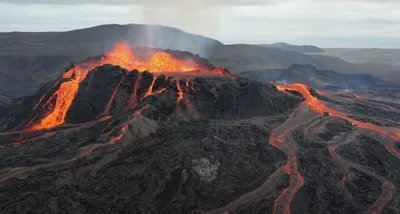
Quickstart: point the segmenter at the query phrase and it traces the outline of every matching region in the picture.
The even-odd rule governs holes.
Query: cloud
[[[346,0],[338,1],[334,0],[334,1],[323,0],[318,2],[310,0],[299,0],[297,1],[291,1],[284,4],[274,5],[269,5],[254,7],[232,8],[231,18],[236,20],[243,19],[249,19],[286,20],[290,20],[296,22],[300,20],[308,21],[309,20],[343,20],[348,21],[353,20],[366,21],[371,20],[394,21],[400,21],[400,1],[393,1],[382,4],[376,1],[370,0],[368,2],[354,1],[344,1]]]
[[[88,0],[84,1],[78,0],[34,0],[36,1],[28,0],[0,0],[0,3],[17,4],[39,4],[62,5],[88,4],[111,5],[142,5],[165,6],[174,5],[189,4],[193,5],[200,4],[206,4],[216,6],[240,6],[263,5],[272,5],[290,2],[301,2],[304,0]],[[398,2],[398,0],[318,0],[311,3],[324,2],[372,2],[382,4],[389,3]]]
[[[323,46],[355,46],[376,47],[383,46],[388,47],[391,41],[395,47],[400,47],[399,42],[393,42],[400,39],[400,10],[400,0],[302,0],[272,1],[252,0],[240,1],[218,0],[155,0],[137,1],[131,0],[99,1],[89,0],[82,4],[78,0],[60,1],[45,1],[11,0],[0,0],[0,8],[2,8],[0,15],[0,31],[52,31],[69,30],[103,24],[125,24],[129,23],[160,24],[179,28],[186,31],[214,38],[226,43],[270,43],[282,41],[299,44],[304,43],[312,43]],[[15,4],[6,4],[1,2],[12,2]],[[358,41],[354,38],[365,38]]]
[[[86,4],[94,4],[117,5],[156,5],[160,6],[181,5],[181,4],[188,5],[206,4],[216,6],[232,6],[255,5],[260,5],[277,4],[291,0],[87,0],[83,2],[79,0],[38,0],[34,1],[28,0],[0,0],[0,3],[19,4],[42,4],[63,5]]]

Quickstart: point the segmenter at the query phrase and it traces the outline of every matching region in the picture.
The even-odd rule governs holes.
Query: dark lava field
[[[272,82],[258,82],[230,74],[227,70],[215,67],[206,61],[186,52],[154,52],[147,61],[135,58],[121,45],[117,51],[70,66],[57,81],[46,84],[34,95],[21,98],[0,108],[0,213],[239,213],[400,213],[400,93],[393,91],[319,91],[300,83],[285,85]]]

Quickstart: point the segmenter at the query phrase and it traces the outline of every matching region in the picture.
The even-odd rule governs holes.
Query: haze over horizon
[[[396,28],[400,22],[400,1],[392,0],[359,0],[355,1],[347,0],[323,0],[319,1],[307,0],[267,0],[237,1],[219,0],[189,1],[169,0],[165,1],[157,0],[144,1],[138,0],[124,0],[112,1],[108,0],[96,1],[87,1],[83,4],[76,0],[38,0],[34,2],[26,0],[0,0],[0,7],[4,9],[0,15],[0,32],[21,31],[63,31],[89,27],[104,24],[126,24],[130,23],[149,24],[157,24],[179,28],[185,31],[213,38],[227,44],[238,43],[253,44],[283,42],[294,44],[308,44],[326,48],[330,47],[351,48],[400,48],[400,28]]]

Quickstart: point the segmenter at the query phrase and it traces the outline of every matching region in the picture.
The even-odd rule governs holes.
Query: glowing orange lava
[[[120,87],[120,86],[124,80],[125,78],[125,76],[123,76],[117,86],[114,90],[112,95],[104,111],[103,115],[107,115],[109,112],[112,104],[115,98],[115,96]]]
[[[141,79],[141,75],[139,73],[135,82],[133,91],[131,95],[130,96],[129,101],[129,105],[135,105],[137,101],[137,93],[139,85]]]
[[[150,85],[148,89],[141,100],[142,100],[148,96],[150,96],[152,94],[154,85],[157,78],[158,77],[153,77],[152,83]]]
[[[316,92],[321,95],[326,95],[327,93],[325,91],[319,90]]]
[[[179,79],[176,79],[177,88],[178,90],[178,94],[177,103],[179,103],[184,97],[183,93],[181,88]]]
[[[304,179],[300,173],[298,167],[298,162],[296,152],[291,144],[290,146],[290,141],[285,140],[286,137],[291,135],[288,133],[292,132],[295,126],[290,127],[292,128],[286,129],[282,132],[277,131],[278,127],[271,132],[271,136],[268,143],[281,150],[286,154],[287,158],[287,162],[283,169],[285,173],[290,176],[290,184],[276,199],[274,205],[273,214],[280,213],[291,214],[290,205],[293,198],[296,193],[304,184]],[[294,116],[301,107],[301,106],[294,111],[289,115],[289,118],[283,125],[290,123]],[[283,206],[283,209],[280,207]]]
[[[144,95],[141,99],[142,100],[143,100],[147,97],[162,93],[163,92],[167,89],[165,88],[163,88],[156,91],[154,91],[154,85],[157,78],[158,77],[153,77],[152,83],[150,85],[148,89]],[[164,80],[164,81],[167,80],[168,77],[167,76]],[[135,91],[134,92],[135,94]]]
[[[390,138],[396,141],[400,141],[400,129],[393,127],[385,127],[383,128],[379,126],[369,123],[361,122],[353,119],[349,117],[345,114],[325,105],[325,104],[310,94],[309,88],[305,85],[301,83],[295,83],[293,84],[287,85],[275,84],[278,90],[285,92],[287,90],[297,91],[301,93],[306,100],[305,102],[308,107],[315,112],[322,115],[326,112],[331,116],[337,117],[348,121],[357,127],[376,132],[382,135]]]
[[[69,70],[61,77],[69,80],[62,83],[58,89],[49,99],[43,108],[50,109],[50,112],[32,126],[28,127],[31,130],[36,130],[49,129],[65,123],[66,115],[71,105],[79,90],[79,85],[86,77],[90,71],[101,65],[108,64],[118,65],[130,71],[136,69],[142,72],[146,70],[155,73],[163,73],[198,72],[204,74],[208,73],[217,75],[224,74],[224,70],[221,68],[217,68],[212,70],[199,65],[195,62],[190,60],[183,61],[173,58],[173,56],[168,53],[160,51],[155,53],[146,61],[138,60],[129,45],[122,43],[116,43],[114,49],[104,55],[100,60],[81,63]],[[155,93],[161,93],[161,90],[153,93],[151,90],[148,96]],[[137,89],[135,87],[134,95],[136,98]],[[37,105],[43,101],[40,99]],[[108,109],[106,108],[106,113]]]
[[[278,84],[274,83],[278,90],[285,92],[290,91],[296,91],[302,94],[302,96],[306,99],[303,104],[294,111],[289,117],[289,122],[295,112],[299,110],[302,106],[306,106],[314,112],[320,115],[327,113],[331,116],[340,118],[348,121],[360,128],[375,132],[392,139],[396,141],[400,141],[400,129],[392,127],[382,127],[369,123],[360,122],[351,118],[345,114],[325,105],[322,101],[311,95],[310,90],[305,84],[298,83],[287,85]],[[290,185],[278,197],[275,201],[273,214],[282,211],[286,214],[291,213],[290,208],[290,204],[295,194],[304,184],[304,179],[300,174],[298,170],[297,156],[292,148],[288,148],[286,144],[284,144],[285,138],[290,130],[289,128],[281,133],[272,132],[269,143],[284,151],[288,158],[285,168],[286,173],[290,175]],[[400,158],[400,155],[395,148],[386,145],[386,147],[390,153],[399,158]],[[375,205],[392,197],[389,195],[388,197],[382,196],[378,202],[374,204],[373,208],[379,210],[382,206]],[[336,157],[335,150],[334,148],[329,148],[332,157]],[[390,186],[390,183],[383,182],[383,187]],[[283,206],[283,210],[280,210],[281,206]]]
[[[45,95],[43,95],[35,105],[33,108],[33,110],[35,110],[43,100],[45,97]]]
[[[224,68],[220,67],[218,67],[214,69],[213,72],[221,74],[224,74],[225,73]]]

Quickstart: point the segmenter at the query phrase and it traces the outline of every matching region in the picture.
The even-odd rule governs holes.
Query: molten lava
[[[184,95],[181,88],[179,79],[176,79],[177,88],[178,90],[178,94],[177,103],[179,103],[184,97]]]
[[[107,105],[106,106],[106,107],[103,114],[106,115],[108,115],[109,112],[112,104],[115,98],[115,96],[120,87],[121,83],[124,81],[125,77],[126,76],[123,76],[117,86],[114,90],[112,95]]]
[[[148,89],[142,99],[142,100],[148,96],[149,96],[153,93],[153,89],[155,82],[157,78],[157,77],[154,76],[152,81]]]
[[[306,85],[299,83],[296,83],[288,85],[275,84],[278,90],[285,92],[288,90],[297,91],[302,94],[302,95],[306,100],[305,102],[308,107],[315,112],[321,115],[328,112],[330,116],[337,117],[348,121],[355,126],[368,130],[373,131],[382,135],[390,138],[396,141],[400,141],[400,129],[392,127],[385,127],[385,128],[375,125],[371,123],[367,123],[358,121],[351,118],[345,114],[325,105],[325,104],[315,97],[310,94],[310,90]]]
[[[167,88],[163,88],[156,91],[154,91],[154,85],[157,79],[157,77],[153,77],[153,78],[152,82],[144,95],[141,99],[142,100],[143,100],[147,97],[157,94],[159,94],[165,91],[166,89]],[[135,94],[137,89],[135,89],[133,93]],[[164,81],[168,78],[166,76],[166,79]]]
[[[195,72],[202,75],[210,74],[211,75],[219,75],[224,74],[224,70],[222,68],[210,69],[200,65],[191,60],[182,61],[174,58],[173,56],[168,53],[160,51],[153,54],[147,61],[137,59],[137,58],[131,48],[126,43],[117,43],[114,48],[114,49],[107,53],[99,60],[95,60],[78,64],[63,74],[62,79],[69,79],[62,83],[59,87],[50,97],[43,107],[44,108],[50,110],[46,115],[32,126],[28,127],[31,130],[36,130],[49,129],[65,123],[66,115],[72,103],[78,92],[80,83],[86,78],[89,72],[102,65],[109,64],[118,65],[130,71],[136,69],[142,72],[147,70],[154,73],[176,73],[183,72],[187,73],[191,72]],[[161,91],[153,92],[151,86],[145,96],[145,97],[154,94],[163,92]],[[136,97],[137,89],[136,87],[133,96]],[[108,105],[104,113],[108,113],[109,107]],[[42,99],[36,104],[39,105],[42,101]],[[112,102],[113,98],[109,100]]]
[[[351,118],[345,114],[325,105],[322,101],[311,95],[310,89],[305,84],[297,83],[286,85],[278,84],[274,83],[278,90],[285,92],[290,91],[296,91],[302,94],[302,96],[307,100],[290,115],[288,120],[284,123],[292,122],[294,114],[300,109],[305,106],[312,110],[314,112],[320,115],[328,114],[331,116],[340,118],[348,121],[353,124],[353,125],[366,130],[373,131],[379,134],[390,138],[396,141],[400,141],[400,129],[393,127],[382,127],[372,124],[358,121]],[[285,141],[286,136],[291,136],[287,133],[294,130],[288,129],[277,133],[275,128],[270,136],[270,144],[284,151],[288,158],[285,168],[285,172],[290,175],[290,185],[278,197],[275,201],[274,209],[273,213],[277,213],[281,211],[286,214],[291,213],[290,208],[291,201],[296,193],[304,184],[304,179],[299,173],[296,153],[293,146],[289,144],[290,142]],[[386,204],[391,200],[392,196],[389,191],[386,191],[385,194],[381,194],[381,195],[371,209],[380,210],[384,207],[379,204]],[[394,146],[385,145],[388,151],[396,157],[400,158],[400,154]],[[382,178],[381,181],[383,190],[392,190],[391,183]],[[336,157],[335,149],[329,148],[332,157]],[[354,97],[358,99],[361,97]],[[373,173],[371,176],[375,176],[377,178]]]

